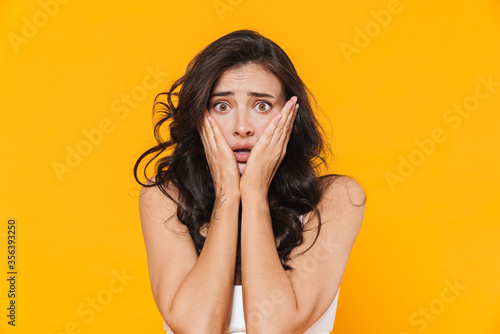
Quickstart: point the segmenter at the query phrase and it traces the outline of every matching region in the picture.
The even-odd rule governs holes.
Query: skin
[[[199,257],[189,236],[187,227],[176,219],[177,204],[169,200],[155,187],[142,189],[140,197],[141,224],[146,245],[152,290],[155,301],[163,317],[175,333],[224,333],[230,317],[235,276],[238,229],[241,228],[241,281],[247,333],[303,333],[323,315],[336,296],[350,253],[361,227],[364,209],[364,191],[357,182],[347,177],[338,178],[326,190],[317,208],[321,215],[321,232],[313,246],[319,221],[316,215],[309,213],[304,216],[304,225],[311,226],[303,231],[304,242],[292,250],[289,264],[296,270],[285,272],[277,252],[267,196],[270,183],[285,154],[298,106],[295,96],[285,102],[279,80],[259,65],[252,64],[226,71],[214,87],[213,92],[232,91],[235,95],[211,98],[198,130],[203,143],[216,191],[213,211],[204,246]],[[231,146],[242,141],[254,144],[247,163],[238,165]],[[271,110],[264,114],[258,113],[258,102],[264,99],[246,95],[248,91],[263,92],[274,96]],[[221,114],[213,110],[215,103],[223,100],[228,104],[227,113]],[[177,198],[177,189],[168,188],[173,198]],[[238,220],[240,203],[242,212],[240,228]],[[165,217],[174,217],[165,223]]]
[[[284,95],[280,81],[271,73],[262,66],[255,64],[249,64],[225,72],[214,86],[212,94],[229,93],[222,96],[211,97],[204,113],[204,119],[200,134],[204,145],[207,158],[217,190],[223,185],[233,191],[249,188],[267,192],[273,177],[286,152],[286,148],[298,108],[297,98],[293,97],[285,104]],[[253,145],[248,161],[244,163],[236,162],[231,146],[239,142],[245,142]],[[251,95],[252,92],[271,95],[265,98]]]

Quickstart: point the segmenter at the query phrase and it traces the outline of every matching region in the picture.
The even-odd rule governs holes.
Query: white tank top
[[[243,304],[242,291],[242,285],[235,285],[234,288],[232,308],[230,316],[230,321],[225,333],[241,334],[246,333]],[[303,334],[329,334],[333,330],[340,288],[332,303],[325,313],[309,328]],[[163,320],[164,328],[167,334],[173,334],[173,333],[166,323]]]
[[[225,333],[240,334],[246,333],[243,304],[242,285],[235,285],[233,293],[232,309],[231,311],[229,324],[225,332]],[[310,327],[303,334],[329,334],[333,329],[337,307],[338,301],[338,297],[340,290],[340,286],[332,303],[323,315]],[[167,334],[173,334],[173,333],[163,319],[164,328]],[[303,215],[300,219],[302,223]]]

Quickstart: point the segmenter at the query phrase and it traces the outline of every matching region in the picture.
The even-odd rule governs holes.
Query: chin
[[[238,167],[240,174],[241,175],[242,175],[245,169],[246,165],[246,163],[238,163]]]

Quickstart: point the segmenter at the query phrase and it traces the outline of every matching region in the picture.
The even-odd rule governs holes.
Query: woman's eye
[[[271,105],[269,103],[265,102],[260,102],[257,106],[258,110],[262,112],[268,111],[271,107]]]
[[[219,111],[223,112],[227,111],[228,107],[227,104],[226,104],[222,102],[218,102],[220,103],[216,103],[215,106],[214,106],[217,111]]]

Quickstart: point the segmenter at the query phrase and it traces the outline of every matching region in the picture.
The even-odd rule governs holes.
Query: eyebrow
[[[264,98],[275,98],[274,96],[266,93],[254,92],[248,92],[247,94],[248,96],[252,96]],[[235,95],[234,92],[230,91],[226,91],[224,92],[215,92],[210,94],[209,98],[220,96],[233,96]]]

